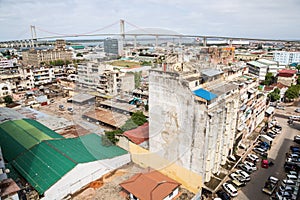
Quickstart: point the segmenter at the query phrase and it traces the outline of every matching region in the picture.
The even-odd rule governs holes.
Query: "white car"
[[[245,165],[250,167],[253,171],[256,171],[257,169],[256,165],[254,163],[247,161],[244,162]]]
[[[234,172],[229,175],[231,179],[236,180],[240,182],[245,182],[246,180],[243,176]]]
[[[247,157],[247,159],[251,161],[252,162],[258,162],[259,161],[259,157],[257,155],[253,154],[248,154]]]
[[[223,187],[226,192],[231,196],[234,197],[238,195],[238,192],[236,188],[231,184],[227,183],[223,183],[222,187]]]
[[[295,109],[295,112],[300,113],[300,108],[296,108],[298,109]]]
[[[246,181],[250,181],[250,175],[246,172],[242,170],[238,170],[234,172],[242,176]]]

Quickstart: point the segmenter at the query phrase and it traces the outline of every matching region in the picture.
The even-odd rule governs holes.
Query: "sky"
[[[289,40],[300,39],[300,0],[17,0],[0,0],[0,41],[27,39],[31,38],[30,25],[35,25],[37,37],[53,36],[58,34],[107,33],[119,33],[120,29],[119,20],[124,18],[125,22],[125,31],[129,31],[134,29],[153,28],[159,28],[168,29],[183,34],[204,35],[238,37],[279,39],[285,39]]]

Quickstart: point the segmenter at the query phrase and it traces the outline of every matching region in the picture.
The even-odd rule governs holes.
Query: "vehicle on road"
[[[250,179],[251,179],[249,174],[246,172],[242,170],[237,170],[234,172],[242,176],[245,180],[246,181],[250,181]]]
[[[300,108],[296,108],[298,109],[295,109],[295,112],[300,113]]]
[[[238,195],[238,192],[236,188],[231,184],[227,183],[223,183],[222,186],[225,191],[231,196],[234,197]]]
[[[270,195],[272,195],[276,189],[278,185],[279,181],[279,179],[275,177],[271,176],[270,176],[265,183],[264,188],[263,186],[262,191]]]
[[[217,196],[223,200],[230,200],[231,198],[229,194],[222,190],[220,190],[216,192]]]

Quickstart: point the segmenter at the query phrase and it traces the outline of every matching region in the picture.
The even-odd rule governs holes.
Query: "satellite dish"
[[[10,173],[10,170],[9,169],[5,169],[4,171],[6,174]]]

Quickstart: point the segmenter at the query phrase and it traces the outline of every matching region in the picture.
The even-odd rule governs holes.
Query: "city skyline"
[[[213,0],[208,2],[189,0],[182,2],[177,0],[173,1],[166,1],[162,2],[157,0],[132,1],[126,2],[118,0],[111,1],[89,0],[84,2],[76,0],[43,2],[32,0],[28,0],[16,3],[9,0],[2,0],[0,3],[0,21],[3,28],[0,34],[0,41],[25,39],[31,38],[30,25],[35,25],[37,28],[37,37],[43,37],[48,36],[52,33],[69,34],[81,34],[93,31],[123,19],[137,26],[126,24],[126,31],[132,30],[138,27],[156,27],[168,29],[183,34],[210,35],[219,36],[238,37],[261,38],[295,40],[299,39],[300,30],[299,13],[300,3],[295,0],[288,0],[284,2],[279,0],[273,1],[270,0],[245,2],[240,0],[231,0],[221,1]],[[101,31],[94,33],[119,33],[119,28],[118,24]]]

